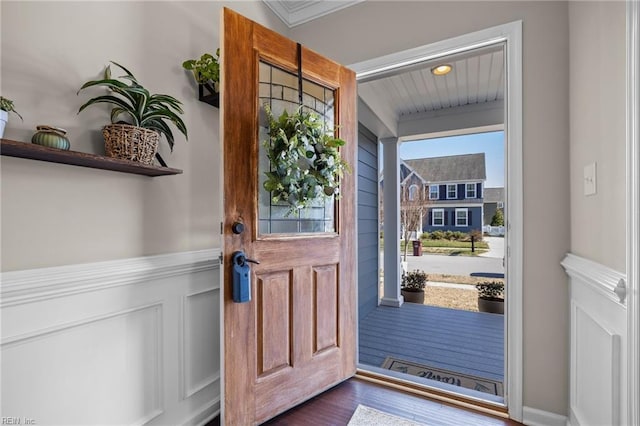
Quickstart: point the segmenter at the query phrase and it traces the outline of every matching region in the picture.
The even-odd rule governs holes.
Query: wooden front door
[[[356,367],[356,260],[355,208],[356,96],[355,76],[353,72],[320,55],[225,8],[224,12],[222,62],[222,102],[224,195],[223,252],[224,283],[223,290],[224,351],[223,384],[223,420],[226,425],[247,425],[261,423],[354,375]],[[290,213],[290,207],[273,201],[263,184],[271,165],[265,153],[264,142],[266,138],[264,104],[268,105],[276,117],[284,110],[294,112],[300,102],[299,87],[303,88],[302,100],[305,108],[318,114],[347,144],[340,148],[342,158],[353,168],[340,181],[340,199],[326,199],[309,208]],[[261,263],[251,265],[251,301],[236,304],[232,298],[233,254],[238,250]],[[243,223],[243,231],[234,233],[234,223]]]

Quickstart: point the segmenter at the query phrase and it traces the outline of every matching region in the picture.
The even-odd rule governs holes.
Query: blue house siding
[[[423,231],[428,232],[432,232],[438,230],[445,231],[449,230],[452,231],[469,232],[474,229],[479,230],[482,228],[482,207],[467,207],[468,212],[467,219],[467,226],[455,226],[455,207],[439,207],[435,205],[430,207],[427,215],[425,215],[423,222]],[[437,210],[441,208],[444,212],[444,225],[440,226],[433,226],[433,209]]]
[[[379,263],[378,243],[379,235],[378,210],[378,162],[377,137],[361,125],[359,125],[358,144],[358,239],[357,243],[358,251],[358,292],[359,320],[378,306]]]
[[[466,183],[456,183],[456,198],[447,198],[447,184],[438,184],[439,192],[437,200],[443,201],[448,200],[469,200],[469,198],[466,198]],[[483,196],[482,193],[482,183],[475,183],[476,188],[475,199],[481,200]],[[427,195],[431,185],[426,185]],[[413,178],[411,183],[413,184]],[[418,180],[418,178],[415,179]]]

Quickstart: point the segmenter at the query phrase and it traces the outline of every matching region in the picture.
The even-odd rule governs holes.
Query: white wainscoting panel
[[[38,425],[92,425],[96,424],[137,425],[147,424],[202,425],[218,413],[220,405],[219,288],[219,250],[200,251],[70,266],[3,273],[1,290],[2,322],[1,360],[2,416],[33,419]]]
[[[613,290],[619,281],[625,282],[625,275],[584,258],[570,254],[565,257],[562,263],[570,278],[570,316],[570,398],[569,417],[571,425],[617,425],[626,424],[627,406],[628,402],[626,373],[627,369],[626,357],[627,327],[625,302],[620,300]]]

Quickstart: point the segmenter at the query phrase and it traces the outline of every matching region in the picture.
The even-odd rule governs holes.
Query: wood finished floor
[[[420,397],[415,395],[361,380],[353,378],[263,424],[265,425],[292,426],[346,426],[359,403],[388,413],[403,417],[432,426],[496,426],[521,425],[521,423],[476,412],[466,409]],[[219,426],[221,421],[217,418],[207,424],[207,426]]]

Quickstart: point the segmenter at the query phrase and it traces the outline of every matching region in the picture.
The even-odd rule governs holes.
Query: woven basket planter
[[[120,159],[124,159],[149,165],[153,164],[154,158],[157,151],[160,136],[158,132],[148,129],[125,124],[112,124],[104,127],[102,132],[105,142],[105,151],[107,156]]]

